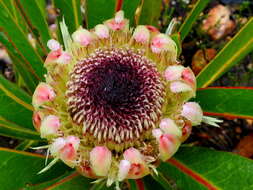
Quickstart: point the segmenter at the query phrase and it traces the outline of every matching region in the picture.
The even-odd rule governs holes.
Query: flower
[[[92,178],[108,178],[108,184],[126,179],[138,179],[154,171],[159,160],[166,161],[176,152],[182,142],[186,140],[190,134],[192,126],[199,124],[202,120],[202,111],[198,104],[185,102],[195,96],[196,86],[195,76],[191,70],[178,64],[177,57],[177,47],[175,43],[168,35],[160,33],[149,26],[139,26],[135,29],[129,29],[128,20],[124,18],[124,11],[118,11],[114,18],[110,19],[90,30],[80,28],[71,35],[64,34],[68,43],[64,49],[56,40],[50,40],[47,45],[51,51],[44,64],[47,70],[46,82],[40,83],[36,89],[33,96],[34,113],[33,121],[36,128],[49,142],[49,149],[52,156],[63,161],[68,165],[77,169],[82,175]]]

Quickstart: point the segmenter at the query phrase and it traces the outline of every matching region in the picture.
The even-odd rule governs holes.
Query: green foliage
[[[10,149],[0,148],[0,166],[1,170],[0,177],[1,190],[20,189],[24,188],[52,180],[70,171],[64,164],[59,162],[55,166],[51,168],[51,170],[41,175],[37,175],[38,171],[44,167],[45,157],[40,155],[19,151],[12,150]],[[13,181],[15,178],[15,182]]]
[[[144,0],[142,4],[141,5],[141,11],[139,19],[138,24],[151,25],[156,26],[158,25],[158,21],[160,14],[160,12],[162,4],[162,0]]]
[[[230,68],[237,63],[244,57],[248,54],[253,50],[253,37],[251,32],[253,27],[253,18],[251,18],[248,22],[226,45],[218,54],[208,65],[209,66],[205,67],[197,77],[197,81],[198,87],[206,87],[216,80]]]
[[[199,102],[203,110],[208,113],[213,115],[240,118],[252,118],[253,116],[253,107],[248,105],[253,99],[253,88],[241,87],[237,88],[235,87],[229,88],[223,87],[225,88],[214,88],[210,88],[202,89],[198,90],[197,94],[196,101]],[[205,101],[208,99],[210,101]],[[240,99],[240,101],[237,100]]]
[[[162,163],[158,169],[163,172],[163,174],[169,178],[173,179],[179,189],[184,190],[194,189],[198,190],[213,189],[228,189],[232,190],[245,189],[250,190],[253,184],[253,180],[252,171],[253,167],[252,160],[247,159],[234,154],[216,151],[198,147],[182,147],[174,157],[166,163]]]
[[[40,143],[40,136],[34,129],[32,123],[32,116],[31,95],[39,81],[43,81],[45,72],[42,64],[48,51],[46,44],[52,35],[47,24],[46,0],[1,0],[0,5],[0,41],[5,47],[13,62],[13,67],[17,73],[16,78],[23,81],[22,88],[0,76],[0,134],[22,140],[16,150],[29,150],[29,146],[34,146]],[[232,154],[196,147],[184,147],[170,160],[166,163],[162,163],[158,169],[159,175],[148,176],[141,180],[128,180],[125,184],[133,190],[148,189],[167,189],[195,190],[204,189],[250,189],[253,181],[253,161]],[[91,181],[68,168],[63,163],[58,163],[45,173],[41,175],[36,174],[44,167],[45,157],[40,155],[8,149],[0,148],[0,182],[2,190],[17,189],[31,190],[46,189],[56,190],[61,189],[68,190],[89,189],[93,190],[108,189],[114,189],[114,187],[107,188],[104,181],[98,184],[92,184]],[[53,0],[53,4],[59,12],[58,21],[64,19],[70,32],[74,32],[77,28],[85,23],[89,29],[113,16],[118,5],[122,3],[121,8],[125,11],[125,15],[130,21],[131,26],[136,24],[153,25],[158,26],[158,22],[161,11],[162,0],[86,0],[84,5],[83,0]],[[213,115],[234,117],[253,118],[253,110],[251,104],[253,97],[253,88],[207,88],[198,90],[196,100],[202,107],[205,113]],[[226,45],[201,73],[197,76],[198,87],[207,87],[253,50],[253,19],[251,18],[248,22]],[[178,54],[182,51],[181,43],[187,36],[200,14],[211,0],[198,0],[178,30],[171,36],[178,46]],[[28,34],[32,34],[34,44],[28,38]]]

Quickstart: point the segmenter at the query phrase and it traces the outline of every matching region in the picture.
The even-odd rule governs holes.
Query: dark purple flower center
[[[129,49],[112,49],[102,49],[96,50],[93,54],[76,64],[70,76],[70,80],[68,86],[67,96],[69,97],[68,105],[68,109],[73,121],[77,124],[85,127],[86,133],[91,135],[96,138],[100,142],[104,142],[109,141],[117,143],[123,143],[140,137],[147,130],[154,128],[160,116],[163,101],[164,89],[160,75],[156,69],[153,62],[141,54]]]

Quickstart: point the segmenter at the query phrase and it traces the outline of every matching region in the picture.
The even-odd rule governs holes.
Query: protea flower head
[[[150,29],[145,25],[138,26],[134,29],[129,29],[128,20],[124,18],[124,11],[118,11],[114,18],[110,19],[90,30],[80,28],[70,36],[64,35],[66,44],[65,49],[55,40],[50,40],[47,45],[51,50],[45,62],[45,66],[47,70],[46,81],[39,84],[34,93],[33,104],[35,109],[34,118],[34,124],[37,130],[41,133],[41,137],[48,140],[51,155],[61,160],[71,167],[76,168],[82,175],[92,178],[108,178],[108,185],[126,179],[137,179],[153,172],[154,168],[158,166],[160,160],[165,161],[172,157],[182,143],[190,134],[192,125],[200,124],[203,116],[201,109],[197,103],[186,103],[186,101],[195,96],[196,86],[195,76],[189,67],[183,67],[177,60],[177,47],[175,43],[169,36]]]

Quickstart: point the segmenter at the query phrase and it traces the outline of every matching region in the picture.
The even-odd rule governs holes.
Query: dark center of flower
[[[130,65],[122,63],[118,60],[115,60],[103,63],[92,70],[88,75],[88,83],[87,87],[89,88],[89,95],[94,98],[94,106],[103,106],[113,110],[116,112],[121,113],[125,112],[126,114],[129,106],[133,106],[136,102],[136,97],[140,97],[140,90],[142,79],[137,73],[137,71]]]
[[[141,54],[129,49],[118,49],[113,48],[109,49],[102,49],[96,50],[93,54],[76,64],[71,74],[67,92],[68,100],[68,110],[74,122],[79,125],[85,127],[85,134],[91,135],[100,142],[106,142],[123,143],[137,139],[146,131],[154,128],[161,114],[161,109],[163,101],[164,89],[160,76],[153,62],[145,57]]]

